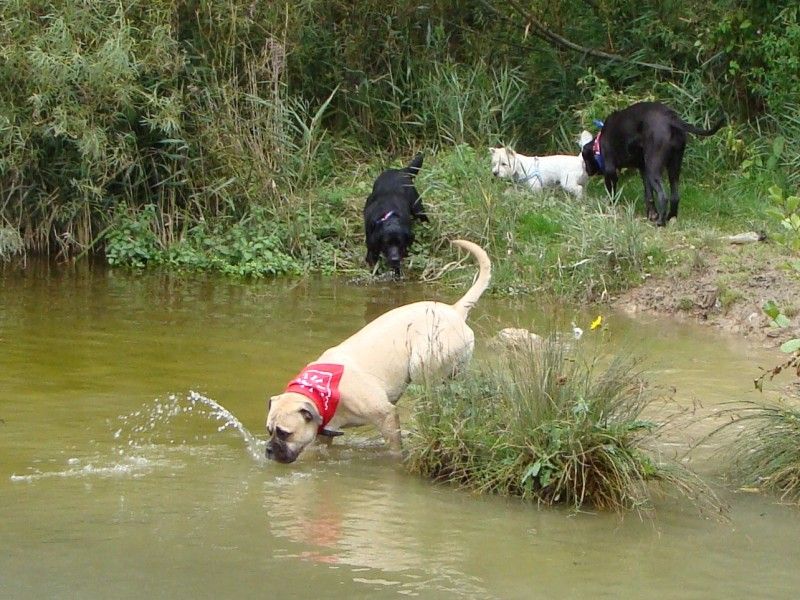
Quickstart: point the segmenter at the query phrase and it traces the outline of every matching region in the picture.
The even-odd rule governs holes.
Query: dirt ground
[[[615,300],[615,306],[630,313],[647,312],[693,319],[750,339],[753,343],[769,347],[777,347],[788,339],[800,337],[800,273],[788,266],[788,257],[767,241],[742,245],[722,243],[701,249],[692,249],[690,264],[677,265],[666,277],[648,279],[640,286],[625,293]],[[792,323],[788,328],[774,327],[761,308],[769,300],[773,300]]]

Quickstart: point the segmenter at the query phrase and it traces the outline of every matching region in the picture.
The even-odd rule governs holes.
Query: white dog
[[[538,191],[548,187],[560,185],[563,189],[579,198],[583,197],[584,187],[588,179],[584,161],[580,153],[574,155],[556,155],[533,157],[523,155],[515,152],[509,148],[490,148],[492,161],[492,171],[495,176],[514,180],[518,182],[527,184],[531,190]],[[592,139],[592,135],[584,130],[581,135],[578,143],[581,148]]]

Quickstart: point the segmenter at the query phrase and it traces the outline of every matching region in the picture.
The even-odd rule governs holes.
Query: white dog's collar
[[[522,182],[527,182],[533,179],[537,179],[539,182],[539,184],[543,186],[543,182],[541,176],[538,166],[538,160],[535,161],[535,166],[532,173],[529,174],[524,165],[522,165],[522,170],[525,175],[526,176],[517,180],[517,181]]]

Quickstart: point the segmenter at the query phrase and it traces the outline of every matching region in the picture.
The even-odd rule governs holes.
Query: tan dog
[[[471,359],[474,346],[474,333],[466,323],[467,314],[490,284],[491,262],[481,247],[465,240],[453,240],[453,244],[470,252],[480,266],[477,279],[464,296],[453,305],[432,301],[422,301],[395,308],[377,318],[340,344],[327,350],[292,382],[284,393],[271,398],[266,424],[270,437],[266,449],[266,457],[284,463],[292,463],[318,435],[339,435],[337,428],[370,423],[377,427],[392,450],[397,452],[401,449],[400,426],[395,405],[409,383],[423,381],[429,376],[440,377],[451,376]]]

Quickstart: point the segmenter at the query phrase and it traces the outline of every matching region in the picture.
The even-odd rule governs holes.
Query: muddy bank
[[[786,264],[790,259],[775,245],[767,241],[743,245],[732,244],[719,241],[706,248],[690,248],[686,259],[677,264],[666,276],[646,279],[642,285],[623,294],[614,301],[616,307],[630,313],[649,313],[670,315],[700,321],[730,333],[744,336],[766,347],[777,347],[786,340],[800,336],[798,317],[800,310],[800,274]],[[792,324],[785,328],[775,328],[761,308],[768,300],[774,301],[784,314],[790,317]]]

